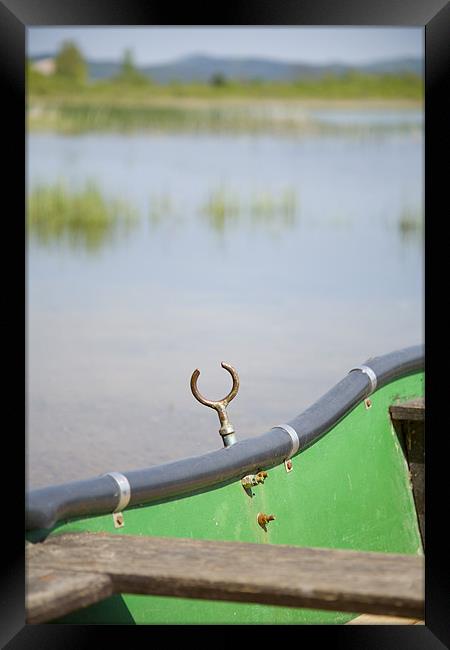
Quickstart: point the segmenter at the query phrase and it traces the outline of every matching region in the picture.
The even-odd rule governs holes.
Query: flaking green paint
[[[124,512],[125,526],[119,530],[113,527],[112,514],[80,519],[57,525],[52,534],[82,531],[236,541],[413,554],[423,553],[406,463],[391,422],[388,410],[390,404],[423,395],[423,372],[392,382],[372,395],[370,409],[362,402],[319,441],[293,458],[293,471],[288,473],[283,464],[269,470],[265,483],[253,488],[251,498],[238,481],[193,495],[156,504],[133,508]],[[68,616],[57,622],[139,623],[166,624],[277,624],[281,623],[310,624],[345,623],[357,614],[352,614],[260,605],[148,596],[123,595],[114,597]],[[258,512],[276,515],[276,520],[269,523],[265,533],[256,522]]]

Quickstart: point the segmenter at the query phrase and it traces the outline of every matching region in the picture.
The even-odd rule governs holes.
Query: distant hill
[[[166,84],[173,81],[186,82],[198,81],[207,83],[213,75],[222,74],[226,79],[247,80],[287,81],[318,78],[328,75],[340,76],[351,71],[356,71],[368,74],[392,74],[411,73],[423,76],[423,63],[421,59],[409,58],[383,60],[364,65],[330,64],[316,64],[284,62],[261,58],[222,58],[199,54],[195,54],[162,64],[143,66],[137,66],[140,72],[148,76],[157,83]],[[120,69],[120,62],[87,60],[89,76],[92,80],[106,79],[116,75]],[[55,57],[54,53],[48,53],[30,58],[34,62]]]

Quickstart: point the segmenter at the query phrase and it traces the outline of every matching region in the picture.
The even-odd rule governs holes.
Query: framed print
[[[10,392],[19,398],[13,421],[24,405],[25,427],[6,439],[14,468],[25,468],[25,494],[19,469],[13,471],[14,514],[25,515],[25,545],[17,522],[10,523],[2,590],[2,640],[5,647],[80,647],[113,624],[116,634],[140,634],[148,625],[166,635],[169,626],[225,628],[291,625],[302,636],[335,636],[346,647],[443,647],[447,640],[444,556],[438,548],[440,476],[438,435],[425,436],[424,396],[428,402],[427,431],[432,428],[437,381],[423,381],[433,346],[425,345],[425,288],[442,258],[428,248],[430,216],[440,211],[446,170],[435,162],[444,145],[449,13],[445,1],[390,3],[285,3],[172,11],[153,3],[62,3],[3,0],[0,6],[7,170],[5,220],[17,245],[4,273],[12,290],[18,343],[6,347],[17,369],[17,350],[24,348],[25,394],[14,381]],[[308,574],[315,585],[307,595],[301,571],[289,596],[281,573],[269,584],[235,567],[253,567],[250,546],[256,542],[270,574],[270,553],[277,544],[299,553],[322,550],[336,575],[336,590],[321,581],[326,571]],[[338,571],[331,553],[371,553],[381,568],[369,591],[385,571],[392,600],[360,594],[366,577]],[[138,557],[144,538],[171,538],[159,549],[168,573],[162,578],[149,559],[142,563],[144,579],[119,544],[127,538]],[[78,544],[76,536],[94,533],[113,544],[129,573],[128,580]],[[184,539],[203,552],[211,574],[175,564]],[[214,561],[215,542],[243,544],[223,575]],[[25,549],[34,564],[28,575],[37,605],[25,611]],[[425,616],[416,597],[422,563],[425,567]],[[64,561],[87,583],[72,589],[61,583],[72,576]],[[285,556],[295,576],[301,560]],[[405,568],[385,565],[397,553]],[[425,502],[429,545],[425,554]],[[141,590],[145,578],[158,587]]]

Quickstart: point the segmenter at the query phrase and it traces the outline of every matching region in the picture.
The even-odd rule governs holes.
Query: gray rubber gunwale
[[[227,448],[223,448],[209,453],[143,469],[130,471],[125,474],[131,488],[131,495],[128,507],[142,505],[190,493],[222,484],[250,473],[278,465],[292,454],[292,437],[282,429],[276,427],[257,437],[242,440]],[[117,482],[108,474],[90,479],[36,489],[27,493],[26,504],[26,530],[52,528],[59,520],[99,514],[112,513],[119,502],[120,492]],[[296,431],[299,438],[299,447],[296,455],[316,442],[370,393],[371,385],[369,376],[360,370],[351,370],[343,379],[305,411],[286,423]],[[370,359],[363,363],[375,372],[377,379],[377,389],[401,377],[424,370],[424,345],[418,345]]]

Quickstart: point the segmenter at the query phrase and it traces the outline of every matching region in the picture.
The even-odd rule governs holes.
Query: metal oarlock
[[[217,401],[208,400],[203,397],[198,390],[197,385],[197,381],[201,371],[197,368],[192,374],[190,383],[192,392],[195,398],[202,404],[216,410],[218,414],[221,426],[219,432],[223,439],[224,446],[228,447],[232,445],[236,442],[235,430],[228,418],[226,408],[231,400],[235,397],[239,389],[239,378],[236,370],[230,365],[222,361],[221,366],[231,374],[233,381],[233,385],[231,390],[227,396],[221,400]]]

